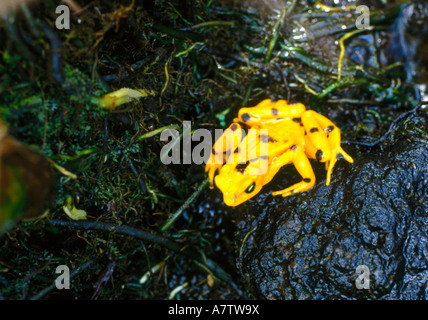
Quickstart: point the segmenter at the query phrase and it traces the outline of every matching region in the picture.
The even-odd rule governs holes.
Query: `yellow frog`
[[[269,183],[282,166],[292,163],[302,177],[302,181],[290,187],[271,193],[276,195],[288,196],[298,192],[308,191],[315,183],[315,176],[309,159],[315,159],[321,162],[325,162],[327,171],[326,186],[330,184],[332,170],[337,160],[337,153],[341,154],[350,164],[354,160],[340,147],[341,140],[340,131],[329,119],[311,110],[307,110],[302,103],[289,103],[283,99],[275,102],[267,98],[254,107],[240,109],[238,116],[215,143],[212,150],[212,154],[206,165],[205,171],[207,171],[211,189],[214,184],[222,191],[225,204],[229,206],[236,206],[255,196],[263,186]],[[263,166],[263,162],[268,166]]]

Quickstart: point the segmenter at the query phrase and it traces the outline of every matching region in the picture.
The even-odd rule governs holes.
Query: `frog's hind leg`
[[[316,112],[310,110],[302,113],[302,122],[304,126],[305,130],[305,152],[310,158],[315,159],[321,162],[326,162],[330,160],[332,154],[331,149],[331,145],[328,138],[323,129],[323,125],[319,123]]]
[[[346,153],[341,147],[341,136],[340,129],[336,126],[328,119],[320,114],[316,114],[315,117],[322,127],[325,134],[330,144],[332,152],[330,160],[326,162],[327,177],[326,178],[326,185],[329,185],[331,180],[331,174],[334,167],[337,161],[337,155],[340,154],[342,155],[344,159],[350,163],[353,163],[353,158]]]
[[[322,162],[326,162],[327,177],[326,178],[326,185],[329,185],[331,180],[331,175],[333,168],[337,161],[337,154],[341,154],[348,162],[352,163],[353,159],[340,147],[341,137],[339,128],[334,125],[329,119],[313,111],[306,111],[303,121],[307,135],[305,137],[306,147],[305,149],[308,156]]]
[[[297,145],[294,145],[274,162],[278,165],[283,165],[292,162],[299,173],[303,179],[301,182],[294,184],[294,185],[283,190],[272,192],[272,196],[281,195],[284,197],[300,192],[306,191],[313,187],[315,183],[315,175],[313,171],[312,167],[302,147]]]

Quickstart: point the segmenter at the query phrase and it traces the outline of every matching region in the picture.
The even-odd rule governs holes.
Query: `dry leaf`
[[[76,208],[72,202],[72,198],[69,196],[66,201],[66,205],[62,207],[64,211],[67,215],[69,217],[73,220],[82,220],[86,219],[87,215],[86,211],[79,209]]]
[[[100,106],[105,109],[114,110],[119,106],[125,103],[140,99],[141,97],[145,97],[149,95],[156,95],[153,91],[142,89],[138,89],[122,88],[118,90],[110,93],[109,93],[104,96],[100,98],[95,98],[97,97],[92,98],[92,102]]]

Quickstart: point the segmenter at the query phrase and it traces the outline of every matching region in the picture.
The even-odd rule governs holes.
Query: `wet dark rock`
[[[396,60],[404,60],[408,81],[414,81],[418,83],[426,83],[428,76],[427,60],[428,52],[428,44],[425,40],[428,34],[428,2],[421,0],[415,0],[404,6],[395,22],[392,26],[391,30],[393,36],[391,40],[391,50]]]
[[[285,198],[271,196],[270,191],[287,187],[283,178],[258,196],[244,204],[238,220],[238,233],[241,246],[237,266],[254,296],[263,299],[426,299],[428,294],[428,203],[426,198],[428,181],[428,144],[426,136],[409,136],[401,131],[396,134],[396,141],[383,143],[382,148],[353,150],[350,146],[344,146],[354,158],[355,162],[351,165],[342,160],[335,166],[331,186],[325,186],[325,171],[314,163],[318,180],[315,186],[308,192]],[[355,284],[358,279],[356,268],[360,265],[366,265],[370,273],[370,289],[358,289]],[[410,122],[427,132],[426,118],[420,117]]]

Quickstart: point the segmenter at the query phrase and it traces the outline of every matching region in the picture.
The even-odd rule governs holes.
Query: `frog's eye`
[[[250,185],[249,185],[245,191],[246,193],[250,193],[254,191],[255,187],[255,182],[254,182]]]

